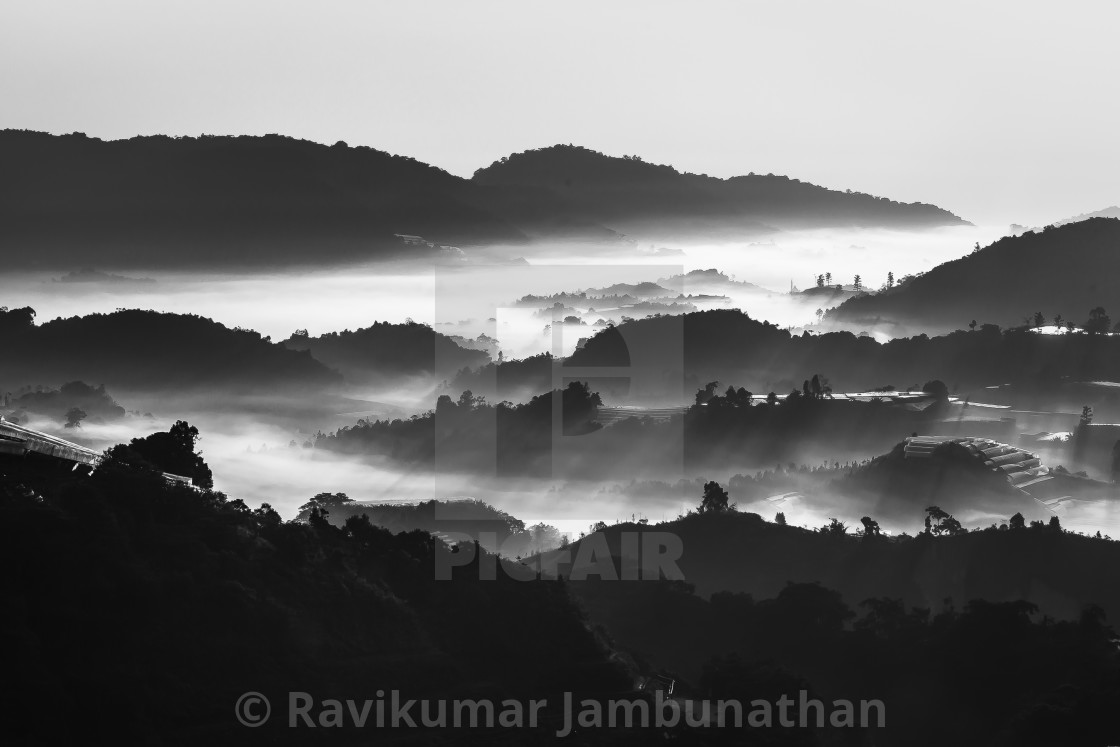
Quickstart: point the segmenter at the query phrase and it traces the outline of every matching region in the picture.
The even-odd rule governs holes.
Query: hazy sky
[[[109,1],[4,3],[0,16],[0,126],[118,138],[139,134],[282,133],[323,142],[348,141],[415,157],[464,176],[511,152],[567,141],[718,176],[773,171],[829,186],[936,203],[978,223],[1039,223],[1120,203],[1119,2],[721,2],[462,0],[453,2]]]

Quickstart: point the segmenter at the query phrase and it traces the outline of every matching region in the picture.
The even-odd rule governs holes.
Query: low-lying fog
[[[483,332],[497,337],[508,359],[553,349],[553,337],[543,332],[548,320],[511,306],[520,297],[655,280],[694,270],[713,268],[765,290],[730,291],[731,303],[755,317],[791,327],[813,323],[816,305],[789,295],[790,285],[810,288],[819,274],[832,273],[832,283],[850,285],[859,273],[865,287],[878,288],[892,271],[896,280],[963,255],[1000,237],[1004,231],[990,227],[964,227],[916,233],[878,230],[812,231],[776,234],[765,241],[700,244],[649,243],[602,246],[559,244],[468,250],[467,261],[382,264],[310,271],[217,275],[172,275],[142,268],[112,268],[113,273],[132,278],[152,278],[156,282],[57,282],[62,273],[0,276],[0,303],[10,307],[33,306],[41,323],[52,318],[134,308],[197,314],[284,340],[296,329],[307,329],[311,335],[408,318],[435,325],[439,331],[473,337]],[[127,410],[151,411],[151,418],[133,414],[115,425],[84,424],[80,430],[62,430],[58,423],[31,424],[99,448],[168,427],[176,419],[186,419],[201,428],[203,455],[214,471],[217,488],[254,506],[268,501],[288,519],[317,492],[342,492],[359,501],[410,501],[461,496],[479,497],[531,524],[540,520],[576,534],[595,522],[646,518],[653,522],[673,518],[699,504],[700,490],[652,491],[617,483],[530,482],[487,484],[466,476],[411,474],[389,464],[375,466],[302,446],[315,432],[353,423],[358,417],[397,416],[432,407],[417,399],[422,383],[413,391],[364,391],[358,396],[373,401],[353,409],[327,406],[307,421],[263,414],[261,407],[215,413],[206,407],[165,397],[150,401],[119,391],[110,392]],[[771,519],[781,509],[791,523],[817,527],[834,516],[854,524],[874,507],[842,504],[825,493],[740,504]],[[1120,532],[1120,517],[1100,506],[1072,506],[1064,520],[1074,528]],[[974,506],[961,518],[974,525],[1007,519],[1008,506]],[[913,532],[921,527],[921,507],[907,520],[880,519],[884,529]],[[564,335],[563,352],[570,352],[579,336],[590,336],[597,328],[589,326]],[[727,481],[732,475],[678,475]],[[834,455],[813,455],[806,463]],[[685,294],[706,291],[685,287]]]
[[[659,279],[692,270],[715,268],[739,281],[759,286],[767,292],[730,292],[732,303],[753,316],[789,327],[813,323],[819,303],[789,295],[791,283],[801,290],[813,286],[818,275],[831,273],[833,284],[851,285],[858,273],[865,288],[879,288],[892,271],[896,280],[969,253],[977,241],[983,246],[1005,234],[1003,228],[966,226],[915,232],[852,229],[784,232],[756,241],[684,244],[679,241],[601,244],[543,242],[530,246],[467,249],[465,260],[378,263],[355,267],[225,274],[168,273],[148,268],[93,268],[119,277],[98,282],[56,282],[65,272],[0,274],[0,303],[10,307],[33,306],[40,320],[133,308],[203,315],[231,327],[246,327],[281,341],[297,329],[307,329],[311,335],[363,327],[375,321],[403,322],[407,319],[437,325],[440,331],[474,337],[484,332],[501,340],[508,358],[552,350],[552,336],[544,334],[545,319],[527,319],[509,306],[525,294],[543,295]],[[579,334],[565,336],[565,352],[574,347]],[[703,288],[684,287],[684,294],[706,292]]]

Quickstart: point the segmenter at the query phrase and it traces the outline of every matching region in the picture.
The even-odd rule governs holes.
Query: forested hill
[[[403,248],[393,233],[417,234],[434,241],[465,243],[521,241],[525,235],[499,218],[466,202],[469,183],[430,165],[366,147],[328,146],[277,135],[250,137],[205,136],[176,138],[156,136],[106,142],[79,134],[56,136],[33,131],[0,131],[0,249],[14,261],[71,268],[95,255],[99,266],[270,265],[368,259],[399,254]]]
[[[282,343],[287,349],[310,352],[314,358],[339,371],[351,382],[365,382],[406,375],[451,376],[463,368],[474,368],[489,362],[490,358],[486,352],[462,347],[449,337],[425,325],[413,322],[399,324],[380,322],[352,331],[334,332],[314,337],[298,332]]]
[[[1056,314],[1078,326],[1088,319],[1090,310],[1098,307],[1120,314],[1120,223],[1118,219],[1096,218],[1002,239],[967,256],[943,264],[888,292],[852,298],[827,315],[829,319],[848,324],[874,325],[891,321],[934,332],[965,328],[972,320],[1003,325],[1018,324],[1040,311],[1051,325]]]
[[[775,174],[738,176],[727,179],[680,172],[670,166],[650,164],[635,157],[612,157],[582,147],[561,145],[515,154],[476,172],[472,181],[500,191],[508,200],[520,195],[514,216],[527,216],[549,204],[552,214],[599,222],[626,231],[686,229],[702,232],[770,227],[782,229],[815,226],[884,226],[912,228],[966,224],[962,219],[939,207],[920,203],[902,203],[862,193],[833,190]]]
[[[1004,330],[992,325],[936,337],[921,335],[880,343],[871,337],[842,332],[797,335],[734,310],[711,310],[670,317],[664,316],[632,321],[600,331],[563,363],[580,369],[584,377],[596,367],[640,365],[662,364],[677,377],[682,368],[686,385],[700,387],[712,380],[747,388],[759,395],[774,389],[779,395],[801,386],[804,379],[817,372],[828,377],[835,392],[865,391],[890,385],[900,390],[939,378],[952,388],[1011,382],[1055,386],[1063,380],[1110,380],[1120,368],[1120,336],[1084,335],[1043,335],[1017,328]],[[552,360],[543,356],[517,361],[507,361],[462,374],[450,384],[453,391],[468,389],[492,397],[517,397],[522,391],[543,391],[550,386]]]
[[[916,228],[964,223],[942,208],[826,189],[779,176],[747,176],[721,180],[565,145],[515,155],[464,179],[416,160],[342,142],[329,146],[277,135],[176,137],[150,136],[108,142],[79,133],[57,136],[33,131],[4,130],[0,140],[0,245],[10,265],[74,269],[95,256],[99,267],[266,266],[426,255],[428,247],[405,246],[393,234],[418,235],[435,244],[468,245],[524,242],[530,236],[617,239],[619,232],[759,231],[798,226],[884,226]]]
[[[35,325],[35,311],[29,308],[9,310],[0,308],[0,337],[3,341],[0,357],[0,382],[9,392],[27,384],[51,384],[79,380],[135,391],[248,391],[266,387],[274,391],[326,387],[342,383],[342,377],[306,352],[290,350],[250,330],[233,329],[199,316],[135,310],[58,319]]]

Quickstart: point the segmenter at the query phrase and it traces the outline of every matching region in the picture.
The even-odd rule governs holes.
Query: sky
[[[784,174],[826,186],[937,204],[977,223],[1038,225],[1120,203],[1120,97],[1116,96],[1120,51],[1115,42],[1120,2],[798,2],[614,0],[543,2],[524,0],[309,2],[227,0],[39,2],[6,2],[0,12],[0,126],[119,139],[139,134],[284,134],[321,142],[347,141],[417,158],[464,177],[508,153],[567,142],[721,177],[751,172]]]

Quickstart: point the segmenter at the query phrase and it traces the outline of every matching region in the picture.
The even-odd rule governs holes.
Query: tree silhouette
[[[937,506],[931,506],[926,509],[927,514],[924,521],[925,533],[937,536],[944,534],[953,535],[962,533],[964,531],[959,521],[949,514]]]
[[[1013,530],[1017,530],[1025,528],[1025,520],[1022,514],[1017,512],[1009,520],[1009,528]]]
[[[1111,327],[1111,320],[1104,308],[1099,306],[1091,309],[1089,318],[1083,325],[1084,329],[1091,334],[1103,334],[1108,333]]]
[[[111,457],[125,462],[156,469],[165,472],[191,478],[193,483],[200,488],[209,489],[213,487],[212,472],[195,448],[200,437],[198,429],[185,421],[178,421],[166,432],[155,433],[143,438],[134,439],[127,445],[119,445],[108,451]]]
[[[726,512],[730,510],[729,500],[729,496],[726,490],[717,482],[710,481],[705,484],[701,503],[698,512],[702,514]]]

